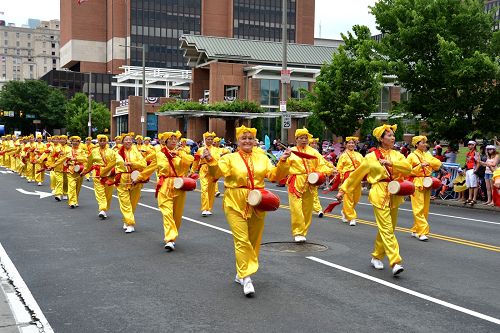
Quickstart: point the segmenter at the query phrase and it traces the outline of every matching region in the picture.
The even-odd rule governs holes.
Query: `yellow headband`
[[[86,139],[86,141],[90,140],[91,142],[92,138],[93,137],[88,136],[90,137],[86,137],[85,141]]]
[[[208,137],[216,137],[216,133],[214,132],[205,132],[203,135],[203,137],[204,139]]]
[[[187,138],[183,138],[182,137],[181,142],[187,142]]]
[[[220,142],[221,139],[219,137],[215,137],[213,141],[216,142]]]
[[[76,141],[74,140],[78,141],[81,141],[81,138],[78,136],[72,136],[68,139],[71,141]]]
[[[427,137],[425,136],[414,136],[412,139],[412,145],[415,146],[416,146],[418,142],[422,141],[427,142]]]
[[[143,137],[141,135],[137,135],[135,138],[135,140],[140,140],[138,139],[143,140]]]
[[[170,132],[165,132],[160,135],[159,138],[163,140],[166,140],[172,137],[173,136],[177,137],[178,140],[182,135],[179,130],[175,132],[169,131]]]
[[[114,139],[115,141],[118,140],[122,140],[122,136],[116,136]]]
[[[66,135],[62,135],[58,137],[59,139],[68,140],[68,137]]]
[[[394,132],[395,132],[397,128],[397,124],[391,125],[384,124],[374,129],[372,133],[375,138],[380,142],[382,137],[386,130],[391,130]]]
[[[108,139],[107,135],[102,134],[98,134],[97,136],[97,140],[100,141],[103,139],[106,139],[104,140],[108,141]]]
[[[302,136],[307,135],[309,139],[312,139],[313,136],[310,134],[306,128],[301,128],[303,129],[296,129],[295,134],[295,138]]]
[[[359,141],[359,137],[351,136],[347,137],[346,137],[345,141],[347,142],[351,141],[351,140],[355,142],[358,141]]]
[[[43,140],[43,136],[40,134],[39,133],[36,137],[38,140],[38,138],[42,138]]]
[[[144,137],[144,141],[148,141],[147,140],[151,141],[151,138],[149,137]]]
[[[245,133],[249,132],[249,134],[250,132],[255,139],[257,133],[257,129],[255,128],[250,128],[243,125],[241,126],[236,128],[236,137],[237,139]]]

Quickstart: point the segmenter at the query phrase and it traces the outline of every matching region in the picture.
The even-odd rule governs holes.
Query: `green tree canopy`
[[[77,135],[83,138],[88,135],[88,96],[82,93],[77,93],[67,104],[67,110],[66,117],[67,131],[72,135]],[[104,104],[96,102],[92,100],[91,105],[91,110],[92,128],[98,130],[92,132],[93,136],[100,133],[105,133],[108,129],[109,131],[111,114],[109,110]]]
[[[426,121],[428,128],[434,135],[452,140],[462,138],[471,132],[480,129],[487,115],[489,122],[498,124],[500,120],[500,112],[493,112],[494,103],[491,99],[496,90],[495,83],[499,78],[499,69],[498,58],[500,48],[498,44],[500,32],[493,33],[493,14],[484,12],[484,1],[471,0],[380,0],[371,8],[383,37],[381,45],[381,51],[388,61],[391,74],[395,74],[398,82],[409,91],[410,99],[402,105],[402,110],[414,116],[419,116]]]
[[[353,29],[354,35],[350,32],[346,35],[341,34],[345,44],[338,47],[338,52],[333,55],[331,63],[323,66],[315,84],[313,92],[307,96],[314,102],[313,111],[334,133],[345,137],[354,133],[361,125],[361,120],[377,110],[377,105],[381,83],[381,72],[384,62],[379,57],[376,51],[377,44],[372,38],[368,27],[355,25]]]

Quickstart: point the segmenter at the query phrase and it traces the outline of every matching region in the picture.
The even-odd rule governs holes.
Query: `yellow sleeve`
[[[419,160],[417,156],[413,152],[409,154],[407,158],[406,158],[411,167],[411,175],[414,176],[419,176],[423,175],[423,169]]]
[[[151,158],[150,161],[152,162],[144,168],[141,172],[138,179],[140,181],[144,181],[150,178],[151,176],[157,168],[157,155],[156,153],[154,154],[150,154]]]
[[[352,191],[356,188],[358,184],[360,184],[363,179],[370,171],[372,162],[368,159],[363,159],[359,167],[352,172],[349,176],[343,183],[340,188],[341,191],[345,193]],[[378,163],[378,161],[375,162]]]
[[[132,169],[141,171],[147,166],[147,162],[139,151],[138,149],[132,149],[131,152],[134,156],[130,161]]]
[[[399,178],[402,176],[408,176],[411,172],[412,169],[410,164],[402,154],[398,152],[392,150],[391,153],[391,161],[394,174],[394,178]]]
[[[200,159],[194,159],[194,161],[191,168],[191,173],[193,173],[198,172],[200,161]],[[199,148],[195,154],[196,155],[201,156],[204,148]]]
[[[289,166],[284,162],[280,160],[276,166],[273,166],[271,162],[268,157],[268,170],[270,170],[266,176],[266,178],[273,182],[279,182],[279,181],[287,176],[289,172]]]
[[[431,168],[435,171],[439,170],[442,164],[442,162],[433,156],[429,153],[426,153],[426,160],[429,164]]]

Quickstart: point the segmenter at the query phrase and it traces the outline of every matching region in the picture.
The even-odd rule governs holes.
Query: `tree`
[[[83,138],[88,135],[88,96],[82,93],[77,93],[67,104],[66,122],[67,126],[67,131],[72,135],[77,135]],[[93,135],[104,132],[110,128],[110,120],[111,114],[108,108],[104,104],[96,102],[92,100],[91,105],[91,112],[92,128],[97,130],[93,131]]]
[[[368,27],[355,25],[353,29],[354,37],[350,31],[347,35],[341,34],[345,44],[338,47],[338,52],[332,56],[332,62],[323,66],[317,80],[312,93],[307,95],[314,103],[313,111],[325,124],[329,128],[336,134],[344,137],[353,134],[361,125],[361,120],[377,110],[379,94],[381,85],[381,72],[384,62],[376,53],[376,43],[372,38]]]
[[[32,119],[26,119],[26,115],[34,116],[34,118],[42,121],[42,127],[49,129],[60,127],[64,125],[65,105],[66,99],[63,93],[59,90],[48,86],[44,81],[32,80],[25,81],[9,81],[0,92],[0,108],[4,110],[14,111],[17,117],[8,119],[8,126],[22,130],[25,134],[33,131]],[[22,112],[23,116],[19,117]]]
[[[500,49],[497,43],[500,37],[500,32],[493,33],[493,14],[484,12],[484,2],[476,0],[381,0],[370,8],[382,33],[381,52],[388,60],[391,73],[395,74],[398,83],[408,90],[411,98],[401,106],[403,111],[422,118],[427,124],[427,130],[436,136],[452,140],[462,138],[468,133],[484,125],[483,121],[486,116],[491,117],[487,120],[492,124],[500,122],[500,113],[494,112],[486,102],[490,100],[496,89],[495,82],[499,77],[499,69],[498,58]]]

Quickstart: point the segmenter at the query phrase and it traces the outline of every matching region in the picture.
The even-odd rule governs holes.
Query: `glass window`
[[[379,112],[384,113],[388,113],[391,109],[390,91],[390,87],[384,85],[381,89]]]
[[[232,101],[237,100],[240,87],[239,86],[229,85],[225,85],[224,88],[225,93],[224,96],[224,100],[228,101]]]
[[[300,90],[303,89],[308,90],[308,82],[298,81],[291,81],[290,86],[291,84],[291,97],[297,99],[301,99],[305,97],[305,94]]]
[[[261,82],[260,97],[261,105],[279,106],[280,93],[279,80],[272,80],[263,79]]]

